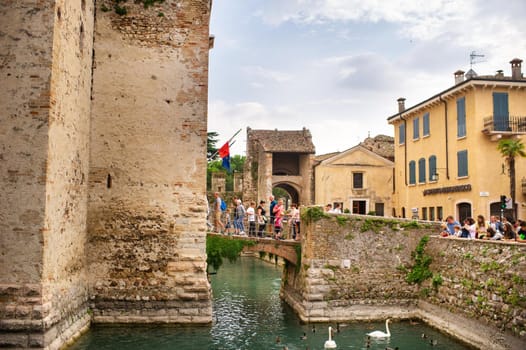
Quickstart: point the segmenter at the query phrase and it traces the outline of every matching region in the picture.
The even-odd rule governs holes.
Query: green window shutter
[[[409,164],[409,184],[416,184],[416,165],[415,161],[410,161]]]
[[[466,116],[465,101],[465,97],[464,97],[457,99],[457,137],[461,137],[466,136]]]
[[[431,181],[436,180],[432,177],[436,174],[437,174],[436,161],[436,156],[432,155],[433,156],[430,156],[428,161],[429,175],[429,180]]]
[[[468,176],[468,152],[467,150],[463,150],[458,152],[457,153],[458,172],[457,173],[458,177],[463,177]]]
[[[430,132],[430,128],[429,113],[425,113],[423,117],[423,136],[429,136]]]
[[[399,144],[404,144],[405,142],[405,123],[403,123],[399,125]]]
[[[419,118],[414,118],[413,121],[413,139],[415,140],[419,138]]]
[[[419,174],[418,178],[418,182],[421,183],[425,183],[426,181],[426,162],[425,158],[421,158],[418,162],[418,174]]]

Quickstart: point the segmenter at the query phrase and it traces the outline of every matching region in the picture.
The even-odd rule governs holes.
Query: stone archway
[[[273,188],[279,188],[285,191],[289,194],[291,201],[292,202],[287,204],[289,204],[293,203],[300,204],[299,201],[300,197],[299,195],[300,191],[294,185],[287,183],[278,183],[273,185]]]

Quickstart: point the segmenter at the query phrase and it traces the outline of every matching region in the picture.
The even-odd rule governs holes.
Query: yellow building
[[[481,213],[487,220],[490,215],[501,215],[500,196],[510,197],[510,181],[505,160],[497,149],[498,140],[505,138],[517,138],[526,141],[526,81],[521,71],[521,60],[515,59],[510,62],[512,66],[512,76],[504,76],[502,70],[491,76],[478,76],[472,69],[466,74],[460,70],[455,73],[455,85],[409,108],[405,108],[405,99],[399,98],[399,112],[387,119],[395,128],[395,178],[393,215],[408,218],[415,217],[426,220],[442,219],[451,214],[460,221],[467,217],[475,217]],[[518,158],[516,162],[516,204],[519,219],[526,219],[526,158]],[[507,217],[513,210],[508,208],[504,213]]]
[[[394,163],[389,158],[393,159],[393,138],[388,136],[380,135],[373,139],[369,138],[358,145],[340,153],[332,154],[327,158],[322,156],[318,159],[320,163],[315,166],[315,202],[320,205],[340,203],[343,209],[349,209],[350,213],[361,214],[373,213],[380,216],[390,215],[392,211],[393,171]]]

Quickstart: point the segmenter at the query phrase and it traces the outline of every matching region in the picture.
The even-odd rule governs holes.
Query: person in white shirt
[[[247,208],[246,212],[248,217],[249,229],[249,236],[256,236],[256,218],[254,206],[255,206],[255,202],[250,202],[249,208]]]

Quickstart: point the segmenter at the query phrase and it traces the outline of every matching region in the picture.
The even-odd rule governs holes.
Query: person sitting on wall
[[[489,227],[493,228],[496,232],[502,232],[502,224],[498,218],[497,216],[493,215],[490,217]]]
[[[475,239],[476,235],[476,228],[475,221],[473,218],[469,217],[464,220],[464,224],[461,230],[461,233],[460,238],[462,238]]]
[[[450,235],[449,231],[448,231],[446,223],[444,222],[445,223],[441,223],[441,228],[440,237],[449,237]]]
[[[484,238],[487,234],[488,224],[487,224],[483,215],[478,215],[475,227],[476,229],[476,238],[480,239],[484,239]]]
[[[508,218],[503,218],[503,233],[502,231],[503,239],[506,240],[516,240],[516,234],[513,228],[513,226],[511,222]]]
[[[340,204],[339,203],[335,203],[333,209],[328,212],[330,213],[341,214],[342,212],[340,206]]]
[[[459,225],[460,227],[460,223],[459,222],[455,220],[453,216],[449,215],[446,219],[446,222],[447,230],[451,236],[455,234],[454,226],[456,225]]]
[[[331,205],[330,203],[326,205],[325,208],[325,212],[329,213],[332,212],[332,203]]]
[[[526,242],[526,221],[522,220],[521,220],[519,224],[519,228],[517,232],[517,241],[522,242]]]

